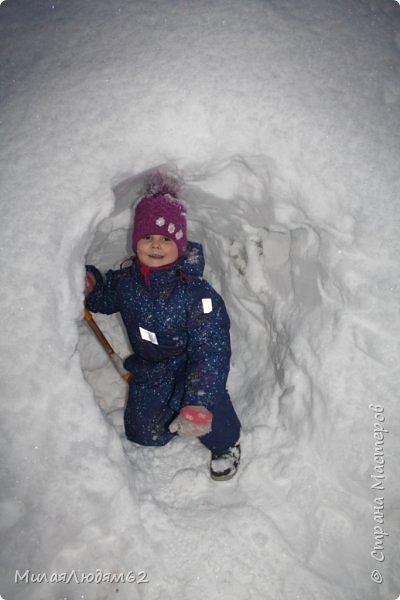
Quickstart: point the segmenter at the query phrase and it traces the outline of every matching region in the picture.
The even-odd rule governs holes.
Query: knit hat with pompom
[[[144,194],[139,200],[135,207],[134,222],[132,237],[132,249],[136,254],[137,244],[140,239],[148,235],[158,235],[165,236],[171,239],[177,244],[179,258],[185,253],[187,240],[186,209],[182,201],[178,199],[181,188],[181,182],[179,178],[173,175],[156,172],[149,177],[145,186]]]

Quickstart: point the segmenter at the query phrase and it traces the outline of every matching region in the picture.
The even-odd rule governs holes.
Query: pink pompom
[[[163,195],[168,194],[175,198],[178,198],[183,186],[183,181],[177,176],[169,173],[165,173],[160,171],[156,171],[149,176],[145,183],[144,190],[144,195]]]

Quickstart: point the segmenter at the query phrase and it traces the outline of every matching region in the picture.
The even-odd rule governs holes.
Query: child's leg
[[[240,423],[230,399],[229,394],[226,392],[218,401],[213,411],[212,431],[208,434],[199,438],[206,447],[213,452],[218,452],[232,447],[238,442],[240,435]]]
[[[146,383],[137,383],[133,380],[129,386],[129,395],[124,417],[125,431],[127,439],[138,444],[152,446],[162,446],[169,442],[175,434],[169,433],[168,426],[176,413],[173,408],[183,395],[183,385],[173,380],[156,381],[152,384]]]

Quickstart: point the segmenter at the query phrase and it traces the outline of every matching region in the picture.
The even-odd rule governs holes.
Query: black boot
[[[221,451],[211,453],[210,474],[212,479],[216,481],[225,481],[231,479],[236,473],[240,462],[241,452],[240,444],[238,442],[234,447]]]

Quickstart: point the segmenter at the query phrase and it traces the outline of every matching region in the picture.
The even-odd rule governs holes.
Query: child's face
[[[141,263],[150,267],[159,267],[167,265],[174,262],[178,259],[178,247],[174,240],[164,236],[158,235],[148,235],[138,241],[137,246],[137,256]]]

